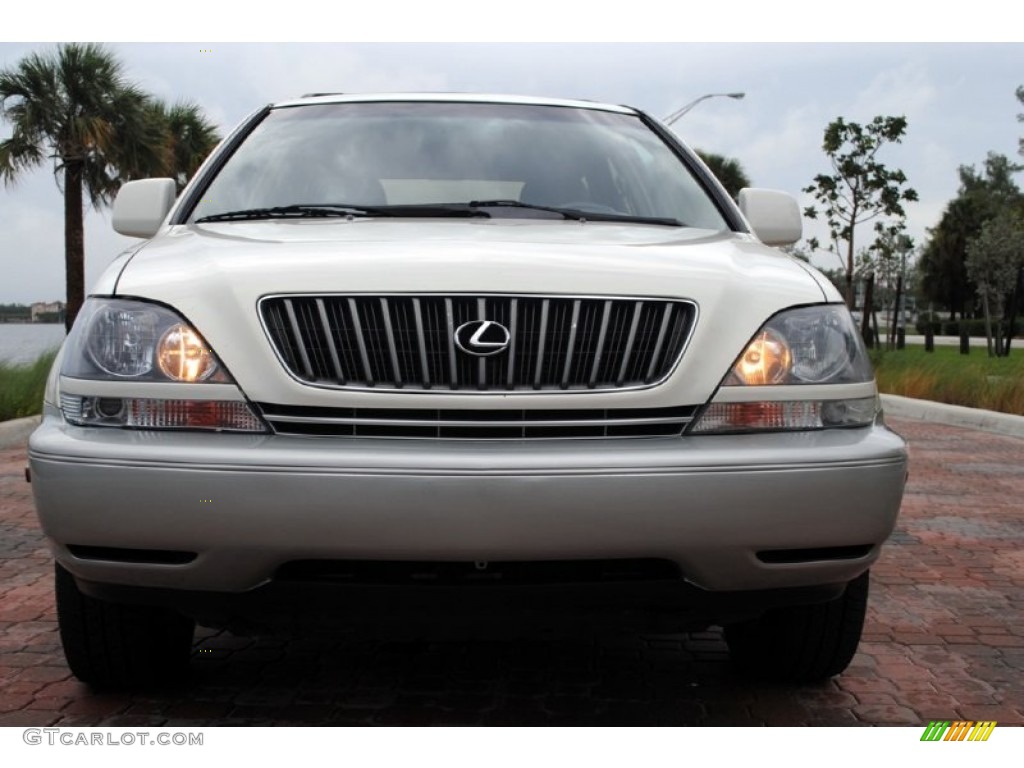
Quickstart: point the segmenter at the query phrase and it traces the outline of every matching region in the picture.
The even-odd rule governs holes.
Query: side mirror
[[[802,237],[802,221],[798,202],[790,195],[780,191],[756,188],[744,188],[739,192],[738,203],[741,211],[747,220],[756,236],[764,243],[771,246],[781,246],[795,244]]]
[[[112,222],[114,230],[121,234],[134,237],[149,238],[156,234],[173,204],[176,197],[176,188],[174,180],[169,178],[156,178],[128,182],[119,189],[113,205]]]

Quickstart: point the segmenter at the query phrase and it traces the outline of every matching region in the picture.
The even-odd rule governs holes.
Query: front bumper
[[[268,583],[285,562],[315,560],[452,561],[456,562],[655,558],[673,561],[689,584],[712,591],[781,589],[847,582],[868,568],[895,524],[907,472],[904,441],[883,426],[813,432],[647,439],[488,442],[285,437],[203,433],[144,432],[71,426],[49,414],[30,439],[29,457],[38,514],[59,562],[78,578],[92,583],[191,591],[244,592]],[[196,553],[190,563],[122,562],[73,555],[68,546],[82,554],[109,548]],[[857,556],[765,558],[764,552],[862,547]]]

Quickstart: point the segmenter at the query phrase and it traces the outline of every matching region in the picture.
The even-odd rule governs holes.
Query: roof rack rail
[[[301,98],[309,98],[325,96],[346,95],[344,92],[317,92],[313,93],[307,93],[302,95]]]

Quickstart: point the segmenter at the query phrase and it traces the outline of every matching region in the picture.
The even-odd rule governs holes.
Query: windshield
[[[492,201],[488,216],[551,218],[549,208],[589,212],[598,220],[648,219],[716,230],[728,226],[711,199],[674,152],[636,116],[588,109],[530,105],[421,102],[305,105],[275,109],[251,132],[224,165],[190,215],[191,221],[238,212],[313,206],[349,207],[354,215],[384,215],[388,206],[432,206],[431,215],[445,215],[438,207]]]

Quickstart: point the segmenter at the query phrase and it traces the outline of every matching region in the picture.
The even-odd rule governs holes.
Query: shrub
[[[56,354],[55,350],[46,353],[32,363],[17,365],[0,362],[0,421],[14,419],[34,415],[41,412],[43,394],[48,373]]]

